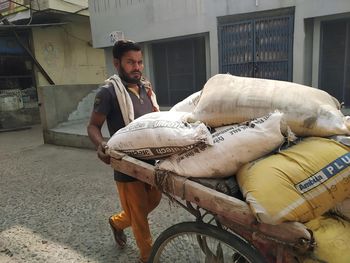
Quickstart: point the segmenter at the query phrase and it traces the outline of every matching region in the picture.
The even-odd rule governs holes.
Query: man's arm
[[[100,159],[107,164],[110,164],[110,156],[105,153],[105,150],[107,145],[103,138],[101,130],[104,122],[105,122],[106,118],[106,116],[100,113],[95,112],[93,111],[91,115],[89,123],[87,127],[87,132],[90,139],[94,144],[95,145],[97,150],[97,154],[99,158]]]

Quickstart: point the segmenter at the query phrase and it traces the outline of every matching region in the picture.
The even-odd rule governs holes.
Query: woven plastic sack
[[[158,169],[174,172],[181,176],[189,177],[210,178],[216,178],[233,176],[240,166],[248,162],[256,159],[264,155],[269,153],[281,145],[285,139],[281,132],[281,125],[283,114],[278,112],[271,114],[240,125],[235,125],[220,127],[212,134],[214,143],[212,146],[206,145],[198,146],[188,151],[170,157],[161,161],[158,166]]]
[[[350,222],[345,221],[339,218],[335,218],[323,216],[315,219],[305,224],[313,233],[316,242],[316,246],[313,252],[314,258],[323,261],[319,261],[311,259],[306,259],[301,262],[305,263],[317,263],[321,262],[338,263],[350,263]]]
[[[350,223],[350,197],[335,205],[335,206],[329,211],[338,215],[346,220],[348,220]]]
[[[188,112],[189,113],[193,111],[198,102],[200,97],[201,91],[199,91],[192,94],[183,100],[179,102],[170,109],[170,111],[184,112]]]
[[[263,159],[247,164],[240,169],[237,175],[237,180],[241,189],[242,193],[258,220],[265,223],[276,224],[287,221],[293,221],[306,222],[319,216],[335,206],[336,204],[345,200],[350,193],[350,148],[336,141],[330,139],[315,137],[309,137],[295,145]]]
[[[227,74],[218,74],[209,79],[205,85],[198,103],[189,118],[189,121],[195,121],[199,120],[211,127],[218,127],[238,123],[255,118],[263,116],[275,110],[285,113],[287,122],[292,131],[298,136],[318,136],[323,137],[338,134],[350,134],[350,120],[341,113],[339,102],[325,91],[318,89],[290,82],[265,79],[242,77],[234,76]]]
[[[183,120],[184,112],[173,112],[166,111],[162,112],[155,112],[144,115],[136,119],[125,127],[119,130],[111,137],[107,143],[109,149],[120,151],[137,158],[144,159],[154,159],[163,158],[170,155],[188,150],[199,144],[213,144],[211,133],[204,124],[199,122],[190,124],[184,121]]]

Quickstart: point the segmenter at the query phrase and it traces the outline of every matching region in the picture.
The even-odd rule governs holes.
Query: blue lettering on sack
[[[295,185],[296,189],[302,194],[314,188],[328,180],[342,171],[350,166],[350,152],[348,152],[327,165],[327,166],[323,168],[318,172]]]

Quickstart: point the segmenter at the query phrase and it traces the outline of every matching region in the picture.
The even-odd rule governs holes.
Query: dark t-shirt
[[[116,131],[125,126],[114,88],[112,85],[105,85],[100,88],[97,93],[95,98],[94,107],[94,112],[100,113],[106,116],[107,125],[111,137]],[[145,88],[142,86],[140,86],[140,99],[132,92],[128,91],[133,104],[134,112],[134,119],[153,111],[153,107],[150,99],[147,95]],[[128,182],[135,181],[136,179],[125,174],[115,171],[114,174],[114,180],[122,182]]]

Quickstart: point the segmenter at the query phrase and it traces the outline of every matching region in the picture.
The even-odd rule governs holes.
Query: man
[[[87,129],[89,137],[96,146],[98,158],[107,164],[110,164],[110,158],[105,152],[106,144],[101,133],[101,128],[106,119],[110,135],[112,135],[118,130],[126,125],[133,120],[144,114],[160,110],[149,82],[142,77],[142,71],[144,67],[141,49],[139,45],[131,41],[120,40],[113,45],[113,63],[117,71],[119,76],[115,75],[108,79],[105,85],[101,87],[96,96],[93,109]],[[112,229],[116,243],[120,248],[124,248],[126,244],[126,236],[123,231],[127,227],[131,226],[137,245],[140,251],[140,257],[138,262],[147,262],[152,246],[152,238],[150,232],[147,216],[159,203],[161,198],[161,193],[156,188],[135,179],[127,175],[114,171],[114,175],[121,205],[123,211],[118,214],[112,215],[109,219],[109,223]]]

